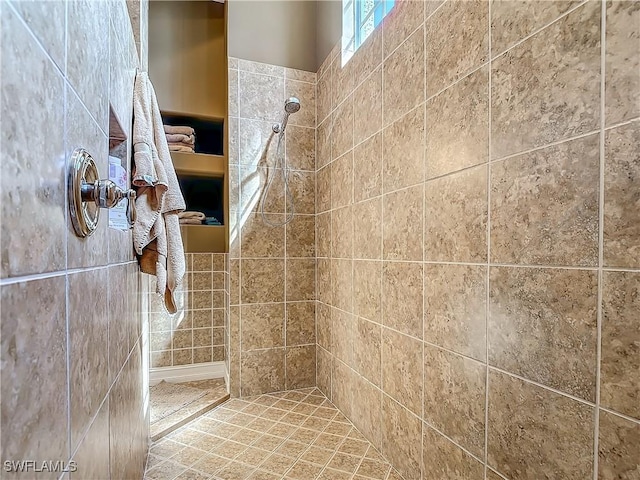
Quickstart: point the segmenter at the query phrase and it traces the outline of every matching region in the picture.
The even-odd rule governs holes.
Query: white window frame
[[[365,41],[372,32],[382,24],[382,20],[391,10],[395,4],[395,0],[342,0],[342,66],[346,64],[356,51]],[[373,29],[366,33],[362,33],[365,26],[372,18],[374,23]],[[368,12],[364,12],[365,5],[372,1],[373,5]]]

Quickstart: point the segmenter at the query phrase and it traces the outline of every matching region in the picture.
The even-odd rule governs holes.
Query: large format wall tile
[[[488,161],[488,108],[489,104],[488,67],[483,67],[438,95],[428,100],[426,104],[426,139],[425,168],[427,178],[432,178],[479,164]]]
[[[486,365],[426,344],[424,352],[424,420],[475,455],[481,457],[484,451],[485,417]]]
[[[382,267],[383,263],[379,261],[362,261],[356,260],[353,265],[354,275],[354,285],[353,289],[354,299],[354,313],[359,316],[381,324],[382,300]]]
[[[285,348],[272,348],[274,349],[260,350],[242,353],[241,368],[242,381],[241,392],[242,396],[248,396],[282,390],[285,388]]]
[[[595,271],[492,267],[490,279],[490,313],[488,326],[489,360],[491,365],[593,402],[596,394],[597,306],[597,276]]]
[[[387,194],[383,197],[383,258],[389,260],[399,260],[422,261],[423,257],[423,249],[421,223],[423,216],[423,184]]]
[[[354,232],[353,245],[353,254],[355,258],[362,259],[380,259],[382,256],[382,229],[380,223],[380,219],[382,216],[382,198],[378,197],[373,199],[361,202],[353,206],[353,228]]]
[[[601,410],[599,416],[599,449],[598,476],[599,480],[631,480],[638,477],[640,473],[640,466],[637,461],[640,456],[640,424],[628,420],[605,411]]]
[[[285,346],[285,340],[284,336],[285,328],[285,324],[284,303],[268,304],[246,305],[241,306],[241,311],[242,327],[241,332],[242,350],[244,351]]]
[[[417,338],[421,338],[423,333],[423,265],[419,263],[399,262],[384,262],[382,280],[383,321],[384,325]]]
[[[418,26],[423,22],[424,0],[401,0],[396,2],[393,8],[384,19],[383,28],[383,54],[386,59]]]
[[[493,164],[491,174],[491,253],[493,262],[504,263],[591,266],[597,265],[598,247],[598,211],[599,147],[598,134],[538,150]]]
[[[449,264],[425,264],[424,269],[425,312],[424,327],[424,340],[481,361],[486,360],[486,266],[453,265]]]
[[[76,463],[78,468],[76,472],[71,473],[70,478],[73,480],[77,479],[104,478],[105,472],[109,472],[109,456],[102,454],[109,451],[109,403],[107,399],[102,405],[86,435],[80,444],[73,458]]]
[[[587,405],[518,379],[495,371],[490,371],[489,386],[489,398],[488,464],[514,480],[540,478],[561,478],[569,480],[583,480],[592,476],[593,463],[594,417],[593,407]]]
[[[637,2],[621,0],[609,0],[606,4],[606,35],[605,46],[606,50],[605,61],[605,121],[608,126],[640,116],[640,77],[637,72],[640,67],[640,48],[638,48],[638,39],[640,35],[640,6]]]
[[[492,126],[492,158],[498,158],[592,131],[598,127],[600,115],[600,2],[587,2],[582,6],[493,61],[492,70],[491,122]]]
[[[353,163],[354,201],[357,202],[382,194],[382,132],[378,133],[355,147],[353,151]]]
[[[478,262],[486,261],[487,241],[487,166],[481,166],[451,175],[428,181],[425,185],[424,234],[425,250],[425,259],[439,261]]]
[[[382,334],[382,390],[416,415],[420,415],[422,411],[422,386],[423,375],[422,344],[418,339],[384,328]]]
[[[353,362],[355,370],[357,371],[368,380],[377,386],[381,386],[381,359],[382,351],[381,346],[382,330],[380,325],[362,318],[356,318],[353,332],[354,336],[353,353]]]
[[[428,426],[423,426],[423,470],[424,480],[440,480],[444,479],[457,480],[474,480],[483,478],[484,470],[484,466],[470,455],[459,447]]]
[[[485,0],[452,0],[447,2],[432,15],[426,22],[426,62],[427,78],[426,87],[428,98],[450,85],[487,61],[488,57],[489,35],[488,15],[489,11],[489,2]]]
[[[424,101],[424,80],[425,76],[424,65],[424,28],[419,28],[396,50],[385,60],[383,67],[383,115],[385,126],[394,121]]]
[[[383,188],[386,193],[417,184],[422,183],[424,178],[424,107],[420,106],[411,111],[392,124],[385,128],[383,136]]]
[[[1,14],[2,38],[0,72],[2,91],[0,103],[2,115],[0,182],[2,222],[1,259],[1,278],[65,269],[66,264],[65,233],[66,229],[64,155],[64,81],[52,63],[10,8],[5,4]],[[28,132],[28,149],[24,143],[24,132]]]
[[[2,367],[1,378],[2,409],[1,428],[2,461],[29,459],[38,461],[67,459],[70,454],[68,438],[67,358],[65,292],[65,276],[58,276],[53,278],[1,286],[0,291],[2,303],[1,342]],[[42,478],[57,478],[46,475]]]
[[[421,478],[421,433],[422,427],[420,419],[412,414],[405,408],[387,395],[383,395],[382,402],[382,451],[403,476],[407,480],[417,480]]]
[[[243,259],[241,263],[242,284],[241,299],[243,303],[255,303],[278,302],[284,301],[284,289],[285,275],[284,260],[270,259]]]
[[[354,104],[354,145],[358,144],[372,135],[379,131],[382,126],[382,68],[377,68],[354,92],[353,98]]]
[[[239,107],[240,117],[250,119],[270,121],[278,121],[283,111],[284,95],[284,79],[280,77],[267,76],[262,74],[251,73],[241,70],[239,73],[239,94],[240,98]]]
[[[637,186],[640,181],[640,151],[638,147],[640,143],[640,122],[633,123],[610,130],[605,133],[604,222],[604,262],[606,266],[613,267],[636,268],[640,267],[640,201],[640,190]]]
[[[602,405],[638,419],[640,419],[640,382],[638,382],[638,371],[640,371],[640,326],[638,322],[638,312],[640,308],[640,272],[604,272],[603,299],[601,378],[601,401]]]
[[[575,6],[580,4],[580,0],[553,0],[549,1],[527,0],[491,0],[491,36],[492,56],[497,55],[529,35],[552,22]]]

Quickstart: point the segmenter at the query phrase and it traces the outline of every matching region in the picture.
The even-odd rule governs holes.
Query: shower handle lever
[[[91,183],[82,182],[81,191],[82,200],[86,202],[90,201],[94,201],[99,208],[105,208],[109,209],[115,207],[122,199],[127,198],[128,203],[127,208],[127,218],[130,225],[134,224],[136,219],[135,204],[136,193],[133,189],[125,190],[121,188],[113,181],[106,179],[101,179]]]

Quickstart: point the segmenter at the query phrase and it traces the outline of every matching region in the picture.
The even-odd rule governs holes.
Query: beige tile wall
[[[636,2],[571,2],[450,0],[443,2],[401,1],[343,68],[338,45],[319,69],[317,80],[316,237],[317,261],[317,384],[408,479],[591,479],[638,478],[640,451],[640,331],[636,322],[640,315],[640,75],[640,5]]]
[[[143,351],[146,278],[139,274],[132,247],[131,233],[109,229],[105,211],[93,236],[83,240],[75,236],[67,211],[67,161],[75,147],[87,148],[96,161],[102,179],[108,176],[107,161],[109,150],[109,116],[110,106],[125,132],[131,131],[133,82],[136,69],[140,62],[125,0],[108,1],[44,2],[0,1],[0,73],[2,129],[0,135],[0,202],[3,235],[0,242],[1,352],[1,461],[77,461],[77,471],[71,475],[58,473],[3,473],[3,478],[142,478],[148,445],[148,416],[144,407],[146,392],[143,370],[148,367]],[[132,148],[128,141],[124,152],[128,156]]]
[[[225,325],[225,307],[227,303],[228,291],[225,287],[225,276],[226,254],[198,253],[186,253],[185,257],[186,271],[181,291],[178,295],[178,312],[173,315],[168,314],[161,299],[152,288],[149,294],[149,308],[150,364],[154,368],[225,361],[224,333]]]
[[[229,358],[230,388],[232,395],[252,395],[292,388],[315,386],[315,116],[316,74],[308,72],[233,58],[229,58],[230,270]],[[272,227],[264,223],[259,212],[264,201],[266,218],[273,223],[283,222],[292,205],[285,200],[285,189],[280,170],[274,168],[277,150],[278,137],[272,133],[272,124],[282,120],[285,99],[294,95],[301,101],[301,110],[290,117],[282,147],[290,168],[289,181],[295,204],[295,217],[286,226]],[[268,174],[276,174],[270,195],[265,199],[263,194]]]

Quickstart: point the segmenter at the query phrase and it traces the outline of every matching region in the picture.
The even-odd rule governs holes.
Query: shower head
[[[273,124],[272,128],[274,133],[284,133],[288,120],[290,114],[296,113],[300,110],[301,106],[299,99],[295,97],[289,97],[285,102],[284,108],[285,114],[282,123]]]
[[[289,114],[295,113],[299,111],[301,106],[300,103],[299,99],[295,97],[289,97],[285,102],[285,106],[284,108],[286,113]]]

